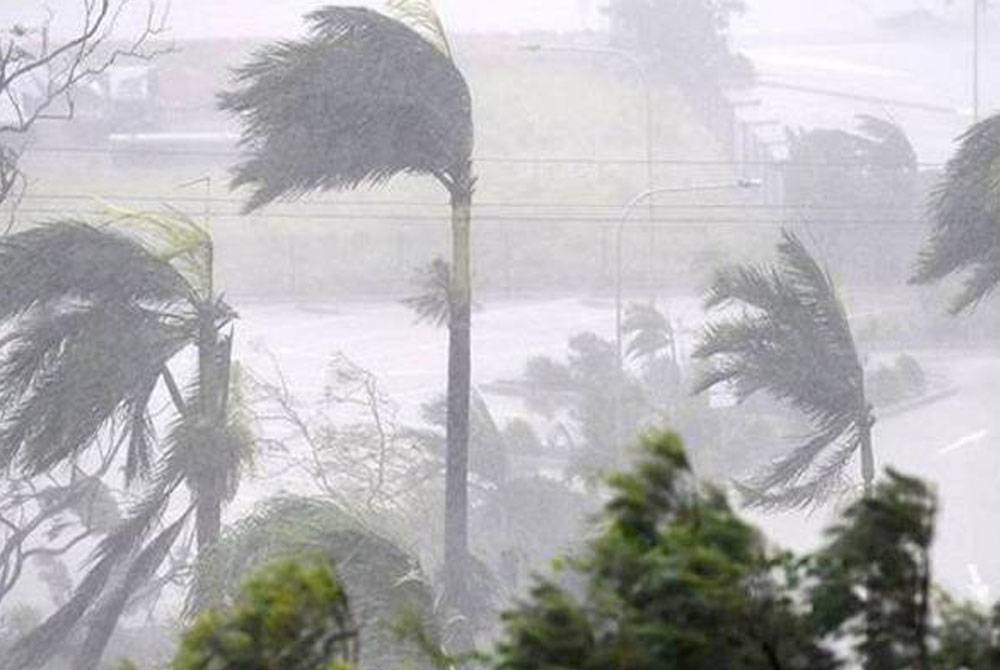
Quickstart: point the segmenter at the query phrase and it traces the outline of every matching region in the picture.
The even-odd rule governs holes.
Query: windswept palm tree
[[[78,221],[60,221],[0,239],[0,323],[6,335],[0,343],[0,465],[35,475],[82,457],[99,440],[109,438],[124,465],[125,484],[145,490],[140,502],[97,546],[91,567],[66,604],[10,648],[0,667],[19,670],[41,667],[71,631],[84,628],[83,645],[74,668],[88,670],[96,667],[115,625],[136,592],[156,573],[193,517],[199,552],[207,552],[219,538],[221,506],[233,495],[251,442],[230,397],[231,334],[222,334],[236,315],[212,290],[212,241],[204,229],[185,217],[119,212],[111,223],[97,226]],[[150,403],[161,384],[174,404],[174,417],[160,446],[154,435]],[[187,389],[180,388],[168,366],[188,347],[197,351],[197,369]],[[163,527],[169,504],[183,484],[190,492],[183,511]]]
[[[801,411],[813,427],[809,438],[741,486],[749,505],[774,508],[803,507],[820,501],[843,486],[846,467],[856,455],[860,455],[862,479],[867,492],[875,475],[870,431],[874,422],[872,408],[866,400],[862,367],[844,309],[829,276],[794,234],[783,230],[775,267],[737,266],[718,271],[707,299],[707,308],[726,308],[729,314],[708,325],[694,355],[709,362],[708,368],[696,386],[696,392],[727,384],[740,402],[761,390]]]
[[[467,556],[467,480],[470,374],[470,241],[471,203],[475,181],[472,168],[473,128],[469,87],[451,56],[447,38],[429,0],[395,0],[389,4],[400,20],[363,8],[330,6],[306,15],[310,33],[302,40],[284,41],[265,47],[235,73],[235,90],[222,94],[220,107],[238,115],[243,124],[242,145],[249,157],[234,168],[233,187],[248,186],[254,189],[244,209],[249,213],[281,197],[297,197],[317,190],[343,190],[380,185],[399,174],[426,174],[438,180],[450,195],[452,210],[451,296],[454,310],[449,321],[448,406],[445,532],[445,560],[453,597],[462,600],[464,563]]]
[[[652,303],[631,303],[626,306],[622,328],[627,343],[625,356],[630,360],[649,360],[666,353],[673,361],[677,361],[676,341],[674,329],[670,319]]]
[[[189,606],[197,610],[214,603],[229,604],[236,598],[245,579],[259,568],[280,559],[291,559],[318,554],[331,560],[343,582],[359,624],[361,657],[367,668],[424,667],[413,659],[423,651],[400,639],[397,628],[416,615],[424,622],[423,630],[436,641],[443,626],[435,618],[435,598],[429,580],[425,578],[417,560],[397,543],[373,530],[337,505],[321,499],[285,497],[265,500],[251,513],[228,528],[214,551],[197,564],[194,583],[189,598]]]
[[[925,284],[941,280],[953,274],[965,274],[964,284],[950,305],[951,314],[958,314],[972,309],[1000,284],[1000,184],[997,177],[1000,160],[1000,115],[995,115],[972,126],[962,137],[959,149],[948,162],[943,180],[935,192],[931,204],[930,213],[934,223],[934,230],[919,257],[912,283]]]

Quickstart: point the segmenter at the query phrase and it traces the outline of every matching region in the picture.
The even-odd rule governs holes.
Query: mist
[[[787,0],[360,0],[354,3],[246,0],[7,0],[0,16],[0,670],[132,668],[588,668],[997,668],[994,614],[1000,590],[998,352],[1000,249],[998,202],[1000,9],[986,0],[799,1]]]

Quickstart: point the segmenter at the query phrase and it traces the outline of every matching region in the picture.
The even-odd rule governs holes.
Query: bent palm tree
[[[189,605],[198,610],[212,603],[227,604],[237,597],[244,579],[262,566],[280,559],[290,559],[317,554],[330,559],[342,580],[359,623],[361,659],[369,667],[415,667],[414,658],[420,651],[399,638],[396,628],[412,616],[419,616],[426,622],[426,631],[436,639],[440,632],[434,619],[434,595],[416,560],[397,544],[373,531],[336,505],[320,499],[290,497],[265,500],[249,515],[228,528],[215,550],[197,565]]]
[[[154,575],[193,516],[199,552],[205,552],[218,540],[221,504],[234,494],[249,439],[230,403],[231,335],[220,335],[236,314],[212,292],[211,271],[212,246],[208,234],[192,221],[149,214],[120,215],[115,223],[131,228],[131,235],[74,221],[58,222],[6,237],[0,243],[0,322],[7,334],[0,344],[0,405],[4,410],[0,433],[0,466],[38,474],[77,458],[102,437],[108,437],[123,461],[126,485],[144,484],[146,494],[125,520],[104,538],[95,553],[94,563],[68,602],[38,627],[16,643],[0,664],[4,668],[33,668],[42,666],[61,641],[83,621],[86,632],[76,668],[86,670],[96,667],[114,627],[134,594]],[[175,417],[159,454],[156,449],[149,409],[161,381],[174,403]],[[167,365],[188,346],[197,349],[198,368],[186,396],[176,383]],[[186,509],[162,530],[155,532],[180,484],[185,484],[190,494]]]
[[[943,181],[934,194],[930,209],[934,225],[933,233],[921,253],[911,283],[924,284],[935,282],[955,273],[968,272],[963,287],[953,300],[949,310],[954,315],[972,309],[1000,284],[1000,208],[998,198],[997,168],[1000,163],[1000,115],[995,115],[974,125],[962,136],[960,150],[948,161]]]
[[[874,419],[864,391],[863,371],[845,313],[829,276],[794,234],[785,231],[778,247],[779,263],[774,267],[739,266],[719,271],[709,292],[707,308],[734,307],[741,311],[708,325],[694,355],[710,364],[696,387],[697,393],[727,383],[741,402],[758,391],[765,391],[804,413],[814,430],[808,439],[741,487],[749,505],[764,507],[803,507],[820,501],[842,485],[845,468],[855,454],[860,453],[862,478],[867,492],[875,475],[870,432]]]
[[[395,0],[392,4],[401,22],[365,8],[327,7],[307,15],[311,33],[304,39],[267,46],[235,73],[236,90],[221,95],[221,107],[238,115],[243,123],[242,145],[250,156],[235,168],[234,187],[247,185],[254,189],[244,209],[251,212],[281,197],[296,197],[315,190],[347,190],[364,185],[377,186],[402,173],[434,176],[450,194],[452,213],[451,294],[455,309],[449,320],[448,405],[445,534],[446,573],[451,578],[451,597],[462,600],[463,567],[467,553],[467,459],[470,376],[470,222],[474,181],[471,160],[473,133],[469,87],[451,57],[441,25],[427,0]]]
[[[626,305],[625,316],[622,326],[626,341],[626,358],[630,360],[650,360],[666,352],[672,361],[677,362],[676,334],[670,319],[653,304],[631,303]]]

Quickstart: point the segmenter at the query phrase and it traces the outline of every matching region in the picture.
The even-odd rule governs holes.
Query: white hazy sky
[[[807,0],[747,0],[748,13],[737,22],[736,31],[742,33],[805,33],[848,32],[870,26],[874,18],[896,11],[919,8],[938,13],[950,13],[952,20],[962,20],[971,0]],[[379,8],[384,6],[384,0],[171,0],[154,0],[162,7],[169,1],[172,33],[178,38],[217,36],[271,36],[294,35],[301,31],[301,14],[325,4],[361,4]],[[603,26],[600,9],[608,0],[437,0],[436,4],[451,32],[518,32],[530,30],[566,31],[573,32],[586,28],[599,29]],[[0,0],[0,27],[15,20],[33,24],[45,16],[45,7],[50,7],[58,17],[57,25],[66,30],[83,0]],[[136,10],[144,9],[148,0],[132,0]]]

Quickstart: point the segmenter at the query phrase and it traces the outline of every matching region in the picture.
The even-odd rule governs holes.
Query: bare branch
[[[41,120],[67,120],[73,117],[75,107],[73,92],[75,88],[104,73],[121,61],[128,59],[147,60],[173,50],[172,45],[159,45],[154,42],[166,32],[167,10],[159,12],[156,5],[150,1],[143,26],[134,37],[116,44],[119,39],[114,34],[125,11],[140,0],[82,0],[83,17],[74,37],[57,44],[50,44],[51,10],[47,19],[37,28],[15,27],[6,31],[9,36],[0,42],[0,98],[11,112],[11,118],[0,121],[0,204],[16,205],[22,195],[27,182],[17,167],[20,152],[11,149],[4,136],[10,134],[25,135]],[[6,230],[11,228],[16,207],[11,207],[11,219]],[[58,102],[65,104],[65,111],[55,111]],[[34,99],[29,99],[24,92],[30,88]]]

